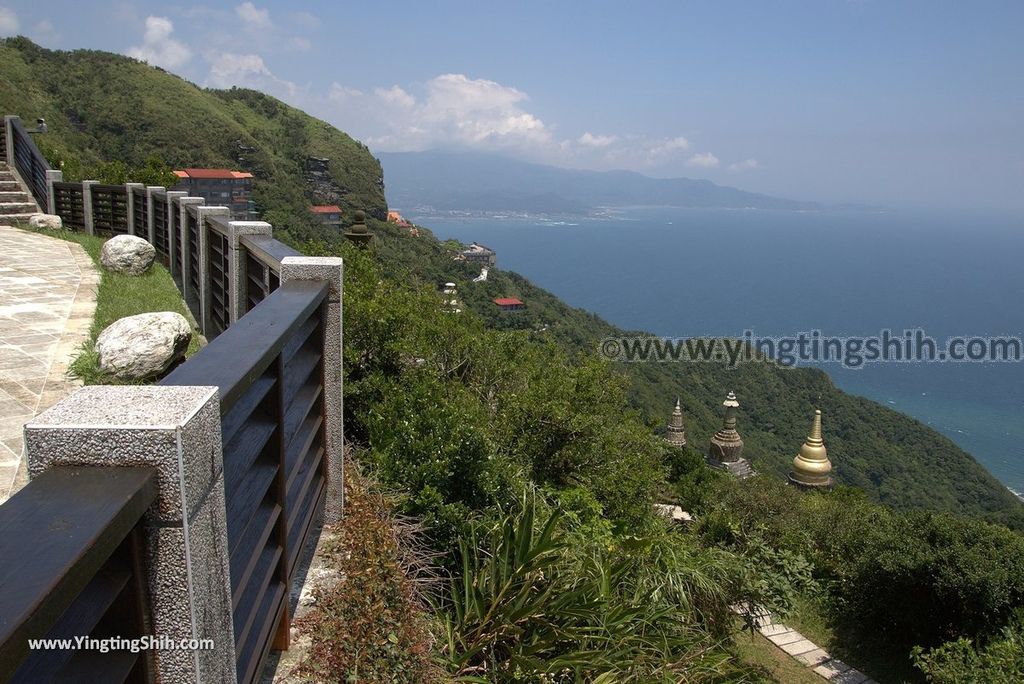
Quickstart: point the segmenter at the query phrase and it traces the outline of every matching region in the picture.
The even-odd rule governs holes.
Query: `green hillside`
[[[137,165],[155,151],[173,166],[229,166],[254,172],[257,208],[276,226],[278,236],[302,244],[315,239],[318,251],[337,251],[338,232],[324,230],[309,221],[306,209],[310,203],[340,202],[350,219],[352,209],[361,208],[381,219],[386,208],[380,165],[362,144],[323,122],[264,94],[248,90],[209,91],[130,58],[97,51],[58,52],[42,49],[22,37],[0,41],[0,111],[20,114],[27,122],[44,116],[51,127],[45,142],[86,162],[118,160]],[[784,476],[805,435],[813,407],[825,412],[826,439],[839,482],[864,489],[874,500],[902,509],[920,508],[975,515],[1024,529],[1024,506],[978,463],[948,439],[919,422],[873,402],[840,392],[821,370],[783,368],[770,363],[746,364],[733,371],[713,364],[648,364],[621,365],[630,386],[630,400],[653,430],[661,428],[677,395],[682,399],[690,443],[702,450],[720,422],[720,403],[728,390],[736,391],[742,404],[739,429],[746,442],[745,454],[759,471]],[[515,273],[495,269],[486,283],[471,283],[479,269],[452,260],[454,246],[440,243],[426,229],[413,238],[407,230],[372,220],[378,258],[388,274],[435,288],[449,280],[457,282],[465,306],[480,315],[489,328],[527,330],[535,340],[550,339],[573,354],[594,352],[600,339],[623,332],[591,313],[570,307]],[[527,303],[526,311],[511,315],[500,313],[490,300],[499,296],[518,296]],[[328,158],[329,179],[315,183],[306,179],[307,158]]]
[[[723,365],[703,363],[625,363],[617,366],[630,379],[630,402],[641,412],[652,429],[661,430],[678,395],[682,402],[689,443],[704,451],[711,436],[721,425],[721,402],[728,391],[735,391],[741,402],[739,430],[745,441],[744,454],[758,471],[785,477],[806,434],[814,408],[821,408],[825,415],[826,440],[838,482],[865,490],[871,498],[897,509],[924,509],[974,515],[1024,530],[1024,505],[979,463],[946,437],[917,420],[869,400],[845,393],[836,387],[826,373],[816,369],[783,367],[773,363],[749,363],[730,370]],[[574,351],[596,353],[600,339],[625,333],[592,313],[571,307],[516,273],[493,268],[486,282],[472,283],[480,268],[451,260],[452,250],[421,227],[418,238],[411,238],[405,230],[382,224],[377,227],[377,253],[396,275],[405,272],[433,287],[450,280],[457,283],[463,304],[483,317],[489,327],[532,331],[533,339],[549,338]],[[492,301],[494,297],[517,296],[527,304],[525,312],[501,313]]]
[[[245,89],[205,90],[178,77],[125,56],[99,51],[79,50],[71,52],[46,50],[21,37],[0,41],[0,109],[6,114],[19,114],[28,125],[40,116],[46,119],[50,132],[45,135],[45,144],[86,164],[115,160],[138,166],[154,151],[173,167],[226,167],[250,171],[255,175],[254,196],[258,211],[275,225],[299,230],[309,224],[306,208],[312,203],[339,203],[350,218],[351,210],[362,209],[383,219],[386,211],[380,165],[364,145],[331,126],[260,92]],[[328,178],[314,183],[306,180],[309,157],[327,159]]]

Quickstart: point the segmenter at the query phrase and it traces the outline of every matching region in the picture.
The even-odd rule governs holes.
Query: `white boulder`
[[[659,504],[655,503],[654,508],[656,513],[666,519],[676,524],[680,524],[693,522],[694,518],[691,514],[685,511],[679,505]]]
[[[42,213],[36,213],[29,217],[29,225],[33,228],[37,228],[55,230],[60,230],[63,226],[61,216]]]
[[[146,271],[154,261],[156,254],[155,248],[147,241],[139,237],[128,235],[118,235],[105,242],[102,248],[100,260],[102,265],[109,270],[130,275],[140,275]]]
[[[139,380],[158,376],[183,357],[192,336],[190,325],[182,315],[172,312],[155,312],[126,317],[115,322],[101,332],[95,344],[101,370],[122,380]]]

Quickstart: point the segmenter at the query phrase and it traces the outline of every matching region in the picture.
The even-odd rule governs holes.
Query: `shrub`
[[[1024,680],[1024,616],[1018,614],[1016,619],[1002,630],[1001,634],[980,648],[965,637],[925,652],[920,646],[915,648],[912,655],[915,666],[927,676],[928,680],[940,684],[1016,684]]]
[[[427,684],[444,681],[434,661],[430,619],[416,590],[415,579],[408,570],[412,553],[408,527],[402,527],[389,516],[389,504],[372,483],[366,481],[352,461],[346,464],[345,491],[345,518],[343,523],[325,529],[326,540],[321,551],[325,563],[339,575],[339,581],[315,588],[316,608],[297,621],[300,632],[311,639],[308,654],[300,669],[303,676],[319,682],[374,682],[400,684]]]
[[[648,546],[643,558],[596,548],[566,548],[561,511],[550,511],[533,495],[527,495],[520,505],[502,511],[494,521],[478,521],[460,545],[462,562],[458,576],[453,580],[444,625],[443,653],[452,673],[464,681],[493,682],[613,682],[618,681],[677,682],[726,681],[741,674],[726,651],[700,626],[689,598],[695,576],[701,575],[696,557],[661,553],[663,547]],[[707,576],[701,576],[709,593],[716,591]],[[656,559],[656,568],[644,560]]]

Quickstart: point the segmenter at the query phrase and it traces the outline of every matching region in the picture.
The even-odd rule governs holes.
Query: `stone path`
[[[66,376],[67,367],[81,344],[87,340],[95,309],[95,296],[100,277],[92,260],[79,245],[0,224],[0,504],[27,482],[27,474],[22,457],[23,424],[68,394],[79,384]]]
[[[878,684],[865,674],[832,657],[823,649],[816,645],[797,631],[780,623],[776,622],[771,613],[762,608],[755,608],[752,614],[757,631],[783,651],[824,679],[837,684]],[[743,617],[751,612],[746,606],[734,606],[732,610]]]

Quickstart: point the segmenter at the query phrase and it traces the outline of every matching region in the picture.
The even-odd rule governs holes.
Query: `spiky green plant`
[[[718,641],[710,637],[692,606],[678,597],[689,590],[685,584],[655,583],[653,574],[639,573],[634,558],[605,549],[568,547],[559,510],[547,511],[536,495],[527,495],[515,509],[503,510],[491,522],[478,522],[461,544],[461,574],[453,580],[447,606],[437,606],[444,617],[443,651],[450,669],[462,682],[607,682],[630,681],[658,682],[742,680],[742,676]]]

